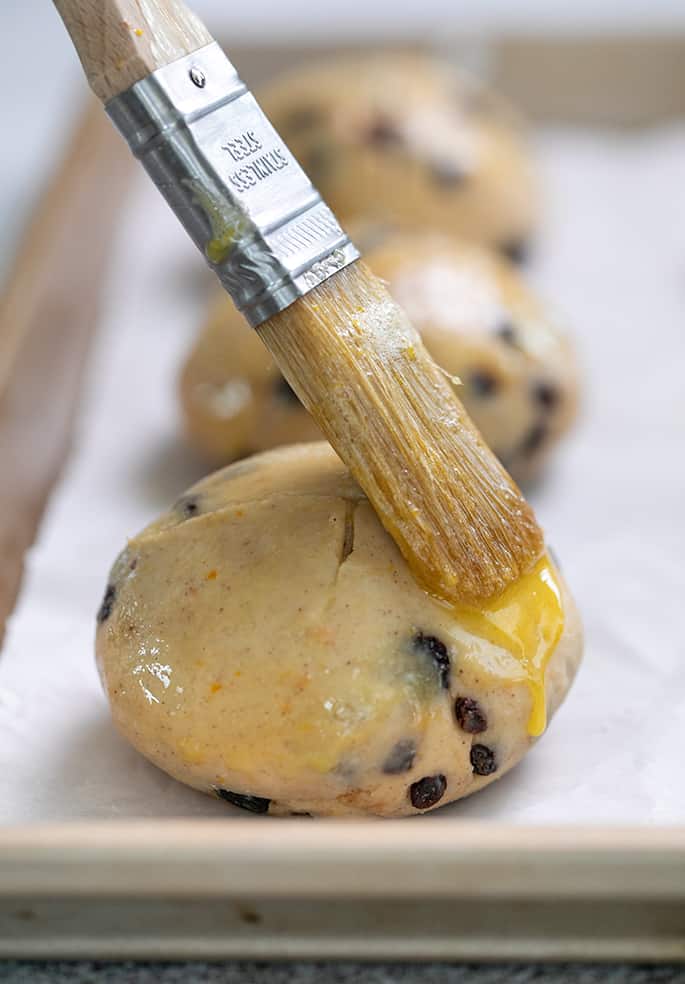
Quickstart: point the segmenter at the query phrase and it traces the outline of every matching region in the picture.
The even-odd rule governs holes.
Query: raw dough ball
[[[457,615],[420,589],[358,486],[329,446],[323,442],[280,449],[234,465],[197,484],[165,515],[132,540],[114,565],[99,617],[96,656],[117,727],[143,755],[180,781],[254,812],[399,816],[419,812],[474,792],[506,772],[524,755],[531,743],[527,727],[533,699],[518,662],[504,650],[467,631]],[[564,698],[581,657],[581,634],[574,605],[561,584],[566,626],[546,672],[546,705],[550,716]]]
[[[488,244],[518,258],[524,251],[534,223],[534,181],[528,152],[519,120],[505,102],[445,61],[421,53],[371,54],[328,59],[281,77],[260,93],[260,102],[282,136],[340,220],[346,222],[360,216],[388,222],[405,229],[428,228],[458,234],[472,241]]]
[[[449,374],[462,380],[457,392],[485,439],[516,479],[524,483],[533,479],[576,414],[578,381],[575,360],[567,339],[557,331],[543,307],[509,262],[486,250],[449,237],[428,234],[408,236],[387,233],[366,224],[355,237],[366,249],[365,258],[375,273],[387,281],[394,296],[407,311],[432,356]],[[255,332],[248,328],[225,295],[220,294],[183,370],[180,387],[186,431],[191,441],[213,461],[222,462],[277,445],[321,438],[321,433],[281,375]]]

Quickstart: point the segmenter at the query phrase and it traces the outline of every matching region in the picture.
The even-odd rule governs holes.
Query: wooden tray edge
[[[417,819],[384,824],[382,839],[374,822],[228,819],[224,822],[204,819],[76,822],[0,829],[0,897],[25,893],[42,895],[151,896],[208,898],[234,893],[275,897],[326,897],[334,887],[336,897],[547,897],[680,898],[685,901],[685,827],[523,827],[498,824]]]
[[[0,301],[0,458],[4,476],[0,488],[0,643],[20,587],[26,552],[33,542],[48,498],[59,475],[71,443],[71,433],[89,344],[97,323],[98,304],[105,278],[113,233],[134,163],[122,141],[116,137],[100,106],[92,102],[84,114],[62,162],[39,201],[26,230]]]

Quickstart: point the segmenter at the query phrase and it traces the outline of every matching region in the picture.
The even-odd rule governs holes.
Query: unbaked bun
[[[346,223],[359,217],[383,221],[408,231],[427,228],[447,232],[497,248],[518,259],[525,251],[535,220],[535,183],[529,154],[519,120],[505,102],[451,64],[425,53],[373,53],[329,58],[325,63],[315,63],[278,78],[260,93],[260,103],[339,219]]]
[[[97,658],[116,725],[138,750],[160,768],[190,786],[255,813],[400,816],[429,810],[483,788],[518,762],[564,698],[581,659],[581,631],[574,605],[558,572],[548,560],[489,609],[450,609],[420,589],[359,487],[327,444],[319,443],[279,449],[236,464],[197,484],[164,516],[130,541],[114,566],[98,617]]]
[[[509,262],[488,251],[447,236],[425,234],[393,235],[368,224],[355,231],[372,271],[387,281],[391,292],[407,311],[432,356],[450,376],[460,378],[458,393],[485,439],[516,479],[525,483],[535,478],[576,414],[578,383],[577,369],[571,345],[557,329],[546,310]],[[320,431],[296,398],[254,331],[250,330],[224,294],[219,295],[182,372],[180,391],[187,437],[212,461],[220,464],[273,446],[321,438]]]

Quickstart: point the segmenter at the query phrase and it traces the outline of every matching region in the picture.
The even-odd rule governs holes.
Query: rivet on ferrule
[[[193,65],[190,70],[190,77],[193,83],[199,88],[204,88],[206,84],[206,77],[203,71],[195,65]]]

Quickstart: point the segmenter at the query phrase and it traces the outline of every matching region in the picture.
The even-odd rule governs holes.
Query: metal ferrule
[[[260,108],[217,43],[213,43],[157,71],[108,103],[107,111],[235,302],[254,327],[284,309],[360,255]]]

